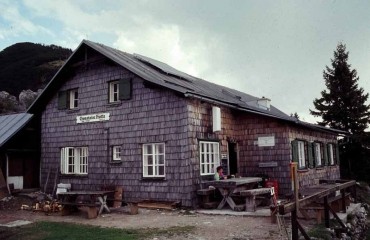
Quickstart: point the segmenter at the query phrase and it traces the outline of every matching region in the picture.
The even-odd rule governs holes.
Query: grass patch
[[[24,239],[31,240],[80,240],[84,239],[95,240],[136,240],[148,238],[154,236],[170,236],[168,237],[189,233],[193,231],[195,227],[191,226],[181,227],[172,227],[165,229],[153,229],[149,228],[145,229],[138,229],[132,230],[128,229],[106,228],[95,226],[76,224],[68,223],[46,222],[39,222],[16,228],[0,228],[0,239],[13,240],[20,240]]]
[[[331,234],[326,227],[322,224],[317,224],[306,233],[311,237],[320,238],[318,239],[330,240],[332,239]]]

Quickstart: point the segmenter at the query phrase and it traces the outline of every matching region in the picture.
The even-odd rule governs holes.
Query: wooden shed
[[[288,194],[291,190],[289,164],[292,160],[299,161],[300,185],[309,185],[321,178],[338,179],[339,173],[337,146],[337,137],[340,131],[302,122],[284,113],[272,105],[270,99],[254,97],[248,94],[203,80],[179,71],[162,62],[136,54],[130,54],[84,39],[27,112],[40,116],[41,142],[41,184],[44,184],[48,169],[60,169],[60,182],[71,183],[74,189],[98,189],[105,186],[120,185],[124,187],[124,199],[129,200],[147,199],[161,201],[180,201],[183,206],[195,207],[197,203],[196,192],[202,181],[212,178],[218,165],[223,165],[226,173],[247,176],[265,175],[279,184],[279,194]]]
[[[16,114],[0,115],[0,170],[5,179],[7,184],[9,184],[16,189],[22,189],[39,188],[39,183],[40,159],[39,155],[40,143],[38,124],[39,121],[33,118],[33,114],[23,113],[18,113]]]

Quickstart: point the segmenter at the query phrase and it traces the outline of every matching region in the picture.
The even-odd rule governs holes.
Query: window
[[[298,141],[298,168],[306,168],[306,157],[305,142],[301,141]]]
[[[58,109],[62,110],[65,109],[73,109],[78,108],[79,100],[78,89],[76,88],[77,89],[72,89],[65,91],[60,91],[58,94]]]
[[[335,161],[334,160],[334,148],[333,144],[329,144],[327,145],[328,149],[328,159],[329,165],[334,165]]]
[[[314,142],[313,144],[314,148],[314,152],[315,162],[317,167],[321,167],[323,165],[322,162],[324,153],[323,152],[322,144],[317,142]]]
[[[113,146],[112,151],[113,161],[120,161],[121,159],[121,147],[119,146]]]
[[[303,140],[295,140],[293,141],[292,142],[292,160],[293,162],[297,162],[298,166],[298,169],[304,169],[308,167],[311,168],[313,167],[313,159],[312,154],[310,154],[311,145],[310,143]]]
[[[111,103],[118,102],[119,100],[119,81],[114,81],[109,83],[109,102]]]
[[[61,149],[61,173],[64,174],[87,174],[88,172],[88,148],[86,147],[66,147]]]
[[[132,89],[132,79],[130,78],[125,78],[118,80],[110,82],[109,83],[108,103],[116,103],[120,101],[121,100],[127,100],[131,99]]]
[[[143,176],[146,177],[165,177],[165,144],[163,143],[153,143],[149,144],[144,144],[143,147]]]
[[[76,89],[71,89],[73,90],[69,90],[69,109],[73,109],[78,107],[78,90]]]
[[[200,149],[200,169],[201,175],[211,175],[215,173],[215,168],[220,165],[220,161],[219,144],[218,142],[210,142],[200,141],[199,145]]]

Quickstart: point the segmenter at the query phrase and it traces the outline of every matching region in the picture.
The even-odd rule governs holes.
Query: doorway
[[[229,174],[234,175],[236,175],[238,172],[239,174],[238,167],[237,150],[237,144],[234,142],[228,142],[229,166]]]

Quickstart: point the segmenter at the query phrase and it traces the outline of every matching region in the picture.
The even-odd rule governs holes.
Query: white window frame
[[[300,169],[305,168],[306,168],[306,153],[305,142],[303,141],[297,141],[298,149],[298,166]]]
[[[317,167],[321,167],[322,165],[321,150],[321,144],[318,142],[314,142],[315,159],[315,163]]]
[[[165,143],[150,143],[148,144],[143,144],[142,148],[143,160],[143,177],[165,177]]]
[[[115,161],[121,161],[121,148],[122,150],[121,146],[113,146],[112,149],[112,160]]]
[[[78,100],[79,102],[78,95],[78,89],[72,89],[70,90],[69,91],[69,108],[72,109],[78,108]]]
[[[119,81],[111,81],[113,82],[109,82],[109,103],[112,103],[119,102]]]
[[[200,168],[200,172],[201,176],[210,175],[211,175],[215,174],[216,170],[216,169],[220,164],[220,149],[219,142],[201,141],[199,141]]]
[[[88,174],[88,147],[63,147],[65,148],[61,148],[61,173],[64,174],[79,174],[84,175]]]
[[[332,144],[328,144],[328,155],[329,165],[334,165],[334,145]]]

